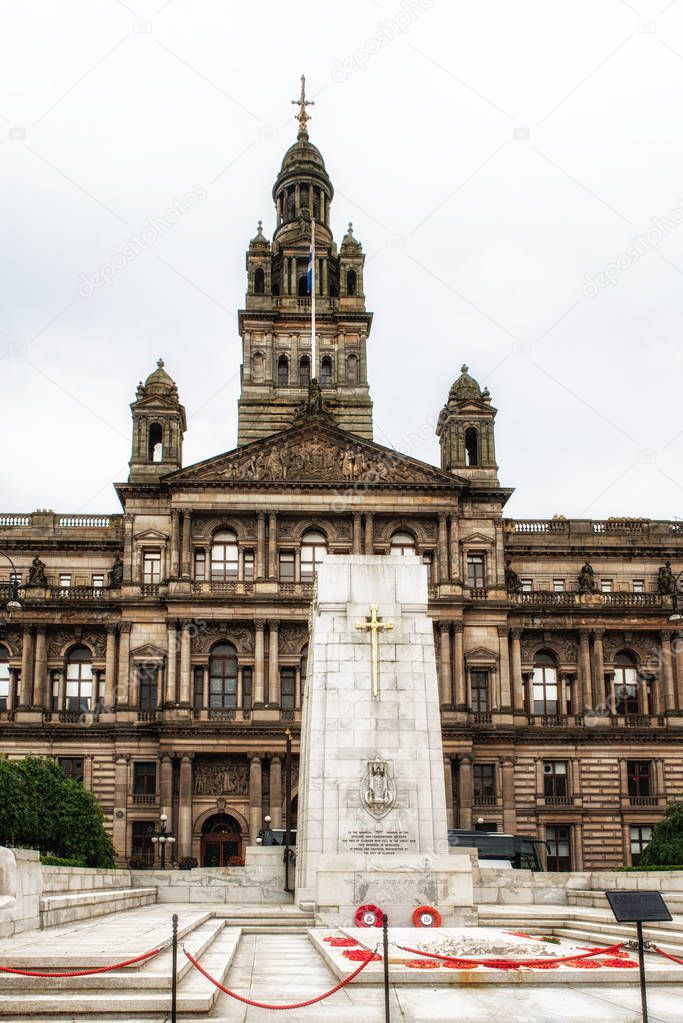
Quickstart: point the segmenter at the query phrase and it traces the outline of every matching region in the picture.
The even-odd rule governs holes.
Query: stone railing
[[[548,520],[504,520],[504,530],[508,537],[542,535],[555,535],[589,539],[597,535],[602,536],[663,538],[683,534],[683,521],[618,518],[603,520],[555,518]]]
[[[39,510],[29,514],[17,513],[0,513],[0,529],[41,529],[46,531],[67,530],[90,530],[94,529],[111,531],[120,529],[123,517],[119,514],[106,515],[56,514],[50,510]]]
[[[107,589],[103,587],[75,586],[69,586],[67,587],[49,587],[48,594],[50,599],[84,601],[100,601],[109,599],[109,594]]]
[[[579,606],[583,604],[598,605],[617,608],[628,607],[637,607],[658,609],[669,606],[671,598],[657,593],[612,592],[583,595],[575,591],[564,591],[560,592],[539,590],[508,595],[511,602],[524,606],[543,608],[559,608]]]

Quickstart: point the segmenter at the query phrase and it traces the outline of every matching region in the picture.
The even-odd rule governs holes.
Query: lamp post
[[[9,599],[6,603],[5,606],[8,611],[16,611],[22,609],[22,605],[19,599],[19,586],[16,568],[12,559],[4,551],[0,551],[0,555],[8,561],[11,567],[10,588],[10,594]]]
[[[166,853],[166,845],[172,846],[176,841],[175,837],[167,832],[167,822],[168,818],[166,814],[160,815],[160,822],[159,831],[152,834],[150,839],[155,848],[158,844],[160,851],[161,869],[165,871]]]

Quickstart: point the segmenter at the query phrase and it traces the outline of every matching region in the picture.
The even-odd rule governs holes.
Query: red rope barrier
[[[15,975],[40,978],[70,978],[104,973],[127,967],[154,957],[167,947],[167,943],[153,950],[131,959],[113,965],[77,971],[59,972],[48,972],[24,970],[0,966],[0,972]]]
[[[453,955],[443,955],[398,945],[396,947],[411,954],[448,961],[455,959],[463,963],[488,966],[492,968],[511,965],[520,966],[525,966],[549,963],[556,964],[586,959],[593,956],[615,954],[626,942],[621,943],[602,949],[597,949],[586,953],[564,957],[543,958],[522,960],[499,959],[469,959]]]
[[[683,966],[683,959],[666,952],[662,949],[656,946],[655,947],[655,951],[659,954],[676,963]]]
[[[276,1005],[255,1001],[234,992],[224,986],[209,974],[189,952],[183,948],[183,952],[195,968],[218,989],[235,999],[250,1006],[271,1010],[291,1010],[303,1008],[319,1002],[327,998],[347,985],[359,975],[373,959],[375,953],[368,953],[368,958],[360,964],[358,968],[329,991],[308,1000],[297,1003],[281,1005]]]

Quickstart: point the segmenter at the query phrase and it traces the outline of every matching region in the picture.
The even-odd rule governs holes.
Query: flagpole
[[[312,312],[311,323],[311,378],[317,378],[316,347],[316,264],[315,241],[315,220],[312,215],[311,220],[311,307]]]

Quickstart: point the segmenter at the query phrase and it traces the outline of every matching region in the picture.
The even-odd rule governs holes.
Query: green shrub
[[[642,853],[640,865],[644,868],[655,867],[676,867],[683,863],[683,800],[668,802],[663,819],[653,829],[652,838]]]
[[[51,866],[74,867],[86,867],[85,860],[73,858],[67,858],[49,855],[41,855],[40,861],[42,865]]]

